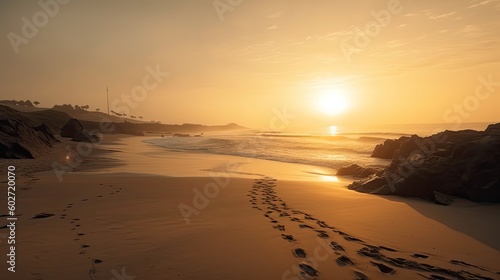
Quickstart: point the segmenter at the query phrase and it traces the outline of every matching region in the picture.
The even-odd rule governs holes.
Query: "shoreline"
[[[185,155],[167,153],[157,157],[160,148],[126,135],[104,143],[74,172],[68,172],[60,183],[53,171],[37,172],[18,181],[23,190],[19,194],[18,269],[14,278],[1,267],[0,275],[8,279],[110,279],[125,270],[128,275],[148,279],[293,279],[303,273],[314,273],[308,267],[314,268],[320,279],[350,279],[363,275],[373,279],[386,279],[387,275],[371,261],[392,268],[395,279],[418,279],[436,273],[412,268],[410,262],[399,266],[390,263],[390,258],[401,258],[454,271],[464,270],[495,278],[494,271],[500,271],[496,260],[500,257],[498,237],[500,229],[496,222],[500,207],[474,204],[444,207],[417,200],[364,194],[349,190],[345,187],[348,183],[341,178],[337,181],[328,181],[301,165],[261,162],[243,163],[240,157]],[[377,249],[379,259],[360,254],[366,246]],[[182,204],[191,214],[188,225],[180,209]],[[224,169],[225,163],[236,162],[237,177],[234,169]],[[32,218],[43,212],[54,215],[41,219]],[[296,250],[301,249],[308,255],[302,259]],[[0,243],[0,251],[5,252],[5,243]],[[465,264],[480,266],[491,273]],[[453,259],[464,263],[452,264]],[[168,173],[181,175],[172,178]],[[334,242],[341,247],[331,247]]]

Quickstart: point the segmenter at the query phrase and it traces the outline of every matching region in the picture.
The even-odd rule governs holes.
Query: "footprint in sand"
[[[272,227],[274,228],[281,231],[285,231],[285,226],[280,224],[277,225]]]
[[[299,224],[299,228],[307,228],[312,229],[314,228],[306,224]]]
[[[451,279],[437,275],[430,275],[430,278],[427,279],[431,280],[451,280]],[[423,275],[422,275],[422,276],[426,277]]]
[[[319,275],[319,272],[317,270],[310,266],[306,264],[300,264],[299,267],[302,271],[303,276],[315,277]]]
[[[33,217],[30,219],[39,219],[46,218],[54,216],[54,214],[42,212],[43,213],[39,213],[37,214]]]
[[[358,271],[354,271],[355,276],[354,277],[353,279],[356,280],[366,280],[369,278],[366,275]]]
[[[286,240],[291,242],[296,241],[292,235],[290,235],[282,234],[282,236],[281,234],[282,238]]]
[[[340,266],[349,265],[355,265],[355,264],[351,259],[344,255],[343,255],[336,259],[337,264],[342,265]]]
[[[304,258],[308,255],[307,254],[304,249],[300,248],[298,248],[293,250],[292,251],[293,255],[298,258]]]
[[[338,251],[345,251],[345,250],[342,246],[337,243],[333,241],[330,243],[330,247],[331,246],[333,250]]]
[[[429,256],[423,254],[415,253],[416,254],[412,254],[411,256],[416,258],[420,258],[427,259]]]
[[[380,272],[387,274],[391,274],[395,273],[396,270],[392,268],[381,263],[377,263],[377,262],[370,261],[370,263],[378,268]]]
[[[329,238],[329,236],[325,231],[319,230],[314,230],[319,234],[317,235],[321,238],[325,238],[323,239]]]
[[[418,253],[406,253],[408,257],[412,256],[413,260],[400,257],[392,257],[389,255],[384,255],[385,251],[390,252],[401,252],[397,250],[389,247],[372,245],[356,237],[332,227],[325,222],[314,217],[310,214],[293,209],[288,208],[288,205],[277,195],[273,189],[276,185],[274,181],[270,182],[267,178],[256,181],[250,192],[252,198],[250,202],[257,204],[263,205],[264,210],[256,206],[252,207],[267,213],[263,215],[275,224],[273,228],[284,231],[284,226],[282,222],[290,221],[298,223],[300,229],[308,228],[314,230],[315,234],[330,241],[330,246],[333,250],[336,256],[336,263],[341,266],[351,266],[344,269],[350,269],[356,266],[354,260],[348,257],[349,251],[337,242],[329,240],[332,234],[331,231],[343,237],[346,241],[356,243],[365,247],[355,251],[360,255],[369,258],[373,269],[387,275],[396,273],[396,268],[400,268],[413,271],[422,277],[429,279],[442,280],[448,280],[457,278],[466,280],[479,279],[494,279],[470,271],[462,270],[455,271],[450,269],[418,262],[414,259],[428,259],[430,256]],[[304,263],[299,266],[303,278],[315,278],[320,274],[316,269]],[[500,272],[494,272],[486,270],[480,267],[457,260],[452,260],[448,263],[463,267],[470,267],[500,275]],[[352,270],[352,279],[363,280],[370,279],[360,271]],[[303,248],[297,248],[292,250],[293,255],[298,258],[305,258],[307,254]],[[293,235],[281,233],[282,238],[299,246],[299,241],[295,239]],[[311,223],[317,224],[320,229],[329,229],[327,234],[327,231],[315,229]],[[418,273],[422,271],[428,272],[426,274]],[[304,221],[301,221],[303,216]]]
[[[395,249],[383,246],[379,246],[379,248],[384,250],[394,252],[399,252]]]
[[[344,236],[344,239],[348,240],[346,241],[359,242],[363,242],[362,240],[351,236]]]
[[[304,218],[308,220],[317,220],[317,219],[307,214],[303,216],[305,217]]]

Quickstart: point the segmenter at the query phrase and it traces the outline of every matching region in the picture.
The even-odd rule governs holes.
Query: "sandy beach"
[[[373,1],[199,0],[125,1],[14,0],[0,2],[1,33],[0,136],[0,280],[445,280],[500,280],[500,0],[434,1],[377,0]]]
[[[159,147],[142,142],[144,137],[111,136],[93,150],[73,172],[66,172],[61,182],[53,171],[38,172],[27,176],[23,171],[17,180],[16,274],[0,269],[1,279],[350,279],[498,279],[500,250],[498,217],[500,206],[460,201],[445,207],[418,200],[370,195],[346,190],[349,180],[332,176],[317,167],[219,155],[202,155],[163,151],[160,157]],[[42,168],[34,162],[9,160],[18,168]],[[55,148],[63,154],[70,142],[63,142]],[[0,247],[2,255],[9,249],[3,238]],[[5,237],[8,229],[2,228],[0,234]],[[1,197],[0,204],[6,205],[5,195]],[[51,156],[65,157],[57,152]]]

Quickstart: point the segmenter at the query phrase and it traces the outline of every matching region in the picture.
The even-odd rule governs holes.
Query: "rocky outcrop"
[[[485,131],[487,133],[491,135],[500,135],[500,123],[496,123],[498,124],[492,124],[487,127]]]
[[[40,138],[41,139],[50,146],[51,145],[54,143],[59,142],[60,142],[54,135],[52,131],[47,125],[43,124],[40,125],[32,128],[38,133],[38,134]]]
[[[479,202],[500,202],[500,150],[500,124],[491,125],[484,131],[480,132],[471,130],[455,131],[446,131],[427,137],[412,136],[408,138],[398,139],[400,144],[393,154],[391,163],[383,170],[365,179],[353,182],[348,188],[359,191],[370,193],[417,197],[431,200],[441,204],[449,204],[451,200],[447,196],[456,196]]]
[[[392,159],[394,155],[395,152],[400,148],[401,144],[409,139],[409,137],[404,136],[398,139],[388,139],[382,144],[377,145],[372,153],[371,157],[381,158],[386,159]]]
[[[70,119],[67,124],[62,127],[60,135],[63,137],[67,137],[72,138],[72,141],[81,142],[99,142],[100,140],[99,136],[95,134],[92,134],[85,130],[81,123],[76,119]]]
[[[359,178],[365,178],[377,172],[378,171],[372,168],[365,168],[360,166],[356,164],[351,164],[351,165],[343,167],[338,170],[336,174],[338,176],[351,176]]]
[[[18,159],[27,158],[36,158],[44,154],[49,148],[53,147],[54,143],[59,142],[54,136],[51,130],[44,124],[32,128],[24,122],[20,120],[4,119],[0,119],[0,158]]]
[[[84,129],[80,122],[76,119],[70,119],[61,129],[60,135],[63,137],[67,137],[72,138],[76,136],[81,133]]]

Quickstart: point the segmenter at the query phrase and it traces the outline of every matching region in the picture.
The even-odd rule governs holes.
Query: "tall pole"
[[[107,107],[108,115],[110,115],[109,108],[109,93],[108,86],[106,86],[107,94]]]

